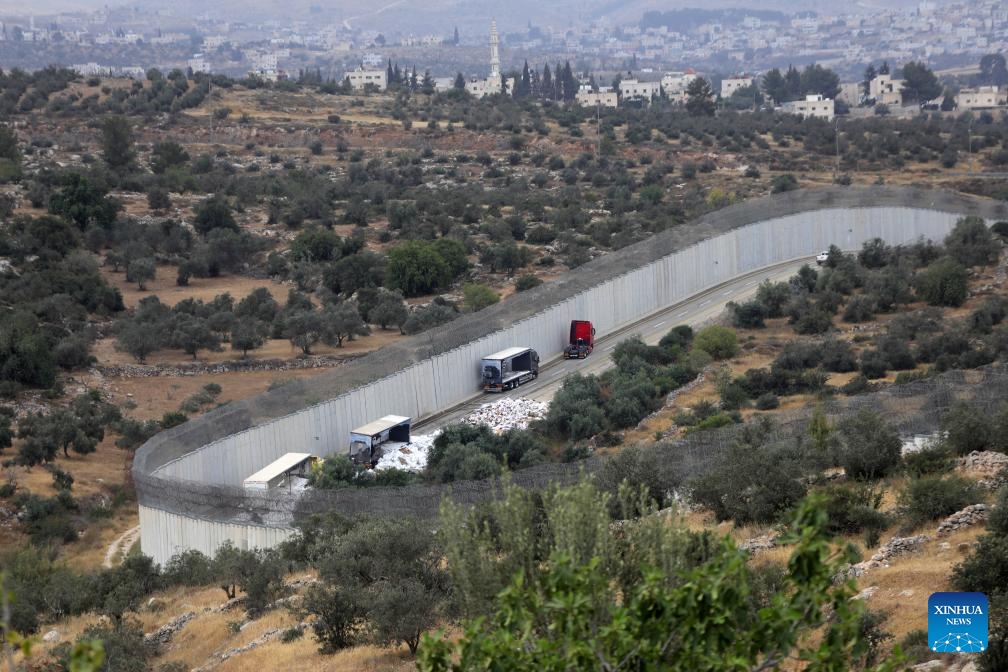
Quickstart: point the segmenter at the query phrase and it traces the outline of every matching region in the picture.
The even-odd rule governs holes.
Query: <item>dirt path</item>
[[[103,568],[111,568],[115,565],[120,563],[134,543],[139,539],[140,533],[140,526],[138,525],[126,531],[110,544],[106,552],[103,564]]]

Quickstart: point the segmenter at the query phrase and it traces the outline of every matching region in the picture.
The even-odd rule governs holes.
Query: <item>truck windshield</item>
[[[499,363],[497,362],[484,361],[483,366],[483,379],[489,381],[495,381],[500,380],[500,372]]]

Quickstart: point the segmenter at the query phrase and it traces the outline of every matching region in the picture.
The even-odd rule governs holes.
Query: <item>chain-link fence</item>
[[[441,502],[447,499],[463,504],[474,504],[501,496],[504,481],[500,479],[391,487],[352,488],[290,492],[249,493],[240,488],[164,479],[140,474],[137,485],[141,504],[201,519],[289,528],[299,519],[315,513],[336,512],[348,517],[369,516],[431,518],[436,516]],[[829,420],[834,423],[867,408],[879,414],[905,437],[933,434],[938,431],[942,417],[957,402],[964,401],[989,414],[1008,404],[1008,368],[1001,364],[980,369],[950,372],[854,397],[835,397],[824,401],[822,407]],[[679,440],[659,443],[645,448],[674,463],[674,472],[684,480],[705,474],[723,461],[746,427],[736,425],[713,430],[694,432]],[[570,463],[549,463],[508,474],[507,480],[518,487],[535,488],[572,484],[600,470],[606,463],[606,458],[597,457]],[[813,406],[771,414],[772,424],[765,436],[767,443],[790,439],[806,434]]]

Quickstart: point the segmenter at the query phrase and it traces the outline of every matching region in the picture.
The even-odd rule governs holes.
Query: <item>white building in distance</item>
[[[354,90],[362,90],[369,84],[374,86],[380,91],[384,91],[387,87],[387,71],[381,68],[371,69],[358,68],[356,70],[347,72],[345,76]]]
[[[869,84],[869,98],[874,99],[876,104],[885,105],[902,105],[902,80],[894,80],[890,74],[881,74],[873,78]]]
[[[660,95],[661,89],[660,82],[643,82],[635,79],[624,79],[620,81],[619,89],[620,98],[625,101],[632,100],[641,100],[649,102],[653,98]]]
[[[981,86],[976,88],[963,88],[955,97],[956,107],[961,110],[988,109],[1002,107],[1008,104],[1008,89],[1000,88],[996,86]]]
[[[753,84],[753,77],[733,76],[721,80],[721,98],[729,98],[737,90],[749,87]]]
[[[835,114],[835,101],[824,97],[818,94],[807,95],[804,100],[786,102],[782,104],[780,109],[787,113],[799,115],[805,117],[811,117],[832,120]]]
[[[683,72],[675,71],[665,73],[660,82],[662,90],[667,98],[672,101],[677,103],[684,104],[687,98],[686,91],[692,81],[698,77],[691,69]]]
[[[194,54],[192,58],[188,59],[187,66],[194,74],[198,73],[202,73],[206,74],[210,72],[210,68],[209,64],[205,59],[202,53]]]
[[[598,92],[592,91],[590,87],[582,87],[577,93],[575,99],[578,104],[584,107],[593,107],[597,106],[614,108],[618,107],[618,94],[609,87],[600,87]]]

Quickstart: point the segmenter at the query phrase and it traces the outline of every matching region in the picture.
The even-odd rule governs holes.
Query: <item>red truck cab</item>
[[[567,346],[564,350],[564,358],[567,359],[575,358],[582,359],[592,352],[594,345],[594,340],[595,330],[591,322],[586,320],[572,320],[570,327],[569,342]]]

